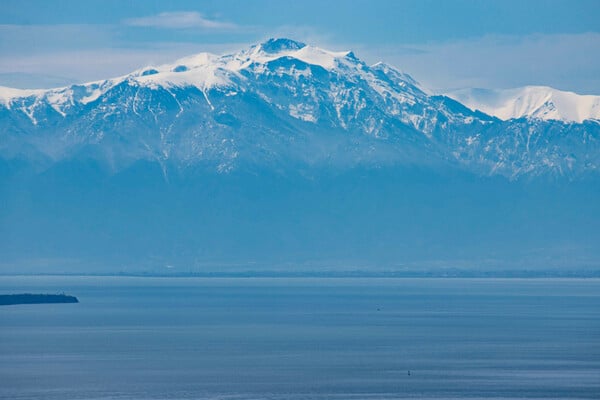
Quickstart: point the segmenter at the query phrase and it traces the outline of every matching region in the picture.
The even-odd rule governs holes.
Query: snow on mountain
[[[513,118],[528,118],[546,120],[556,120],[581,123],[585,120],[593,119],[600,120],[600,96],[586,95],[581,95],[571,92],[558,90],[550,87],[540,86],[527,86],[520,88],[501,90],[479,89],[465,89],[447,93],[448,96],[464,104],[474,110],[478,110],[505,120]]]
[[[7,87],[0,86],[0,103],[10,108],[10,104],[14,99],[19,98],[34,96],[43,94],[44,90],[19,89]]]
[[[501,96],[493,92],[462,92],[452,94],[479,113],[448,97],[432,95],[407,74],[385,63],[367,65],[351,52],[333,52],[288,39],[271,39],[233,54],[221,55],[201,53],[167,64],[142,68],[120,77],[50,90],[24,90],[0,88],[0,158],[26,158],[54,162],[81,155],[104,158],[115,170],[138,160],[156,160],[165,171],[167,164],[203,165],[223,173],[245,165],[327,165],[344,166],[404,163],[452,163],[480,174],[500,174],[510,176],[550,174],[577,174],[600,169],[600,124],[584,120],[598,117],[598,102],[591,97],[550,90],[528,89],[511,102],[512,92]],[[512,116],[529,116],[532,120],[511,120]],[[585,121],[581,124],[564,124],[562,120]],[[485,106],[474,107],[475,97]],[[510,120],[502,121],[486,113]]]
[[[277,59],[288,58],[299,60],[311,65],[318,66],[331,70],[342,64],[351,64],[344,60],[351,52],[332,52],[286,39],[271,39],[266,42],[232,55],[220,56],[208,53],[202,53],[177,60],[173,63],[142,68],[131,73],[117,78],[60,88],[45,90],[23,90],[4,87],[0,87],[0,101],[9,107],[20,99],[34,97],[39,100],[47,99],[50,104],[58,110],[62,110],[66,107],[75,103],[86,104],[94,100],[111,88],[123,82],[128,82],[147,87],[154,88],[159,87],[194,86],[202,90],[206,90],[214,87],[233,85],[235,80],[231,77],[241,77],[240,71],[250,68],[256,65],[265,65]]]
[[[209,105],[211,101],[205,92],[214,88],[231,89],[228,94],[235,95],[239,91],[251,91],[252,78],[268,75],[275,80],[282,80],[283,75],[293,77],[287,88],[293,92],[302,85],[303,80],[314,78],[319,72],[312,69],[320,67],[330,74],[343,77],[347,80],[338,79],[320,90],[328,92],[335,105],[341,126],[347,125],[340,114],[346,104],[351,93],[350,85],[363,85],[367,91],[375,91],[383,101],[392,106],[391,114],[400,115],[401,103],[410,106],[427,100],[426,92],[409,76],[382,62],[370,67],[355,57],[352,52],[332,52],[287,39],[270,39],[264,43],[253,46],[236,54],[220,56],[204,53],[180,59],[170,64],[143,68],[121,77],[79,85],[47,90],[22,90],[0,87],[0,99],[7,108],[21,109],[34,124],[38,123],[35,110],[45,103],[64,116],[77,105],[85,105],[94,101],[112,89],[124,83],[138,87],[154,89],[162,88],[168,90],[175,88],[195,87],[203,92]],[[320,107],[317,103],[307,106],[305,98],[295,104],[286,104],[290,115],[303,120],[316,122],[318,118],[310,113]],[[418,126],[428,124],[419,115],[405,117],[405,122]],[[310,102],[318,103],[320,95],[313,91],[303,94],[313,98]],[[273,102],[277,100],[261,93],[264,99]],[[265,84],[278,84],[274,81]],[[299,93],[290,93],[297,97]],[[285,107],[277,103],[278,108]],[[352,94],[356,97],[360,92]]]

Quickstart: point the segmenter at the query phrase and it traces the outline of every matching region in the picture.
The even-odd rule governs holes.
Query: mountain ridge
[[[511,119],[528,118],[546,120],[559,120],[565,122],[572,122],[581,123],[587,120],[595,120],[600,123],[600,96],[588,95],[582,95],[568,91],[563,91],[545,86],[527,86],[518,88],[498,90],[486,89],[464,89],[445,93],[450,97],[464,104],[474,110],[479,110],[504,120]]]
[[[143,68],[117,78],[49,90],[0,89],[1,157],[57,162],[93,148],[92,152],[118,169],[140,159],[154,160],[164,166],[175,163],[181,166],[202,165],[225,172],[251,164],[276,166],[282,162],[302,165],[337,165],[344,168],[365,163],[371,165],[442,162],[483,175],[498,174],[510,177],[547,175],[574,176],[597,171],[600,164],[600,124],[590,120],[577,124],[544,119],[502,120],[471,108],[447,96],[431,94],[409,75],[385,63],[366,64],[349,51],[334,52],[280,37],[253,45],[239,52],[220,56],[202,53],[180,59],[173,63]]]
[[[368,65],[351,52],[331,52],[293,41],[274,39],[225,56],[200,54],[160,66],[144,67],[124,77],[50,91],[14,92],[8,105],[0,101],[0,272],[69,272],[162,273],[168,265],[179,273],[240,273],[273,269],[291,274],[308,272],[368,270],[375,274],[410,269],[444,275],[451,268],[464,268],[474,275],[503,271],[557,271],[588,276],[600,270],[600,183],[600,125],[592,120],[581,123],[522,118],[506,121],[471,109],[452,98],[430,93],[404,72],[383,63]]]

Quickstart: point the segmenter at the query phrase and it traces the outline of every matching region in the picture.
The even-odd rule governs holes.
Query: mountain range
[[[462,91],[445,96],[431,94],[406,73],[384,63],[368,66],[351,52],[332,52],[287,39],[272,39],[234,54],[220,56],[204,53],[179,60],[172,64],[143,68],[121,77],[50,90],[0,89],[0,156],[35,160],[43,165],[90,153],[119,170],[137,160],[152,160],[164,165],[201,165],[221,171],[228,171],[246,165],[259,166],[288,164],[333,166],[448,163],[481,175],[499,174],[509,177],[555,175],[572,177],[597,171],[600,161],[600,115],[598,98],[532,87],[506,92]]]
[[[368,65],[351,52],[333,52],[288,39],[271,39],[235,53],[221,56],[202,53],[165,65],[145,67],[120,77],[49,90],[0,89],[0,252],[4,255],[0,272],[97,272],[148,271],[211,272],[281,269],[288,271],[401,271],[438,274],[451,268],[473,271],[523,270],[600,271],[600,184],[600,126],[598,98],[533,87],[504,92],[473,90],[434,95],[406,73],[384,63]]]
[[[600,96],[583,95],[542,86],[527,86],[520,88],[499,90],[481,89],[465,89],[451,92],[447,95],[475,110],[479,110],[504,120],[523,118],[543,120],[557,120],[567,122],[582,123],[587,120],[600,120]]]

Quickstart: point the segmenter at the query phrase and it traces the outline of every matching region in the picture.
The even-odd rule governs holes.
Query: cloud
[[[272,29],[236,25],[207,19],[197,13],[179,12],[129,20],[128,24],[106,25],[69,24],[47,25],[20,25],[0,24],[0,85],[23,87],[61,85],[65,82],[81,82],[117,76],[147,65],[171,62],[178,58],[203,51],[220,53],[237,51],[270,36],[285,36],[333,50],[353,50],[357,56],[369,63],[385,61],[409,73],[426,87],[437,93],[468,87],[495,88],[508,88],[529,85],[544,85],[585,94],[600,94],[600,33],[508,35],[487,35],[473,38],[422,43],[366,44],[348,43],[308,26],[294,25],[276,27]],[[137,35],[130,35],[131,25],[173,28],[166,39],[163,30],[147,30],[142,38]],[[218,35],[218,40],[205,41],[203,36]]]
[[[100,24],[0,24],[0,59],[9,58],[16,54],[25,54],[29,55],[38,53],[51,52],[61,49],[93,48],[113,42],[118,37],[113,26]]]
[[[123,75],[146,66],[172,62],[179,58],[205,51],[218,54],[230,53],[246,47],[248,43],[233,42],[229,43],[207,44],[172,42],[164,42],[147,46],[132,48],[118,48],[114,47],[106,48],[95,47],[91,49],[67,49],[59,51],[45,52],[38,52],[31,54],[15,54],[10,57],[0,57],[0,86],[5,86],[23,88],[48,88],[105,79]]]
[[[600,94],[600,78],[597,72],[600,68],[600,33],[591,32],[578,34],[487,35],[469,39],[409,45],[359,47],[356,52],[359,57],[364,57],[370,62],[385,61],[398,67],[412,75],[426,86],[437,92],[467,87],[500,88],[508,88],[529,85],[546,85],[583,94]]]
[[[125,25],[139,27],[147,27],[169,29],[191,29],[214,30],[231,30],[239,28],[236,24],[214,20],[207,18],[201,13],[193,11],[182,11],[180,12],[165,12],[152,16],[133,18],[128,19],[124,21]]]

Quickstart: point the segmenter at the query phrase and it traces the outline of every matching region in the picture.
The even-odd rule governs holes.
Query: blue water
[[[80,304],[0,306],[0,399],[315,399],[474,398],[600,398],[600,280],[434,279],[210,278],[40,277],[0,277],[0,292],[63,292],[78,296]]]

